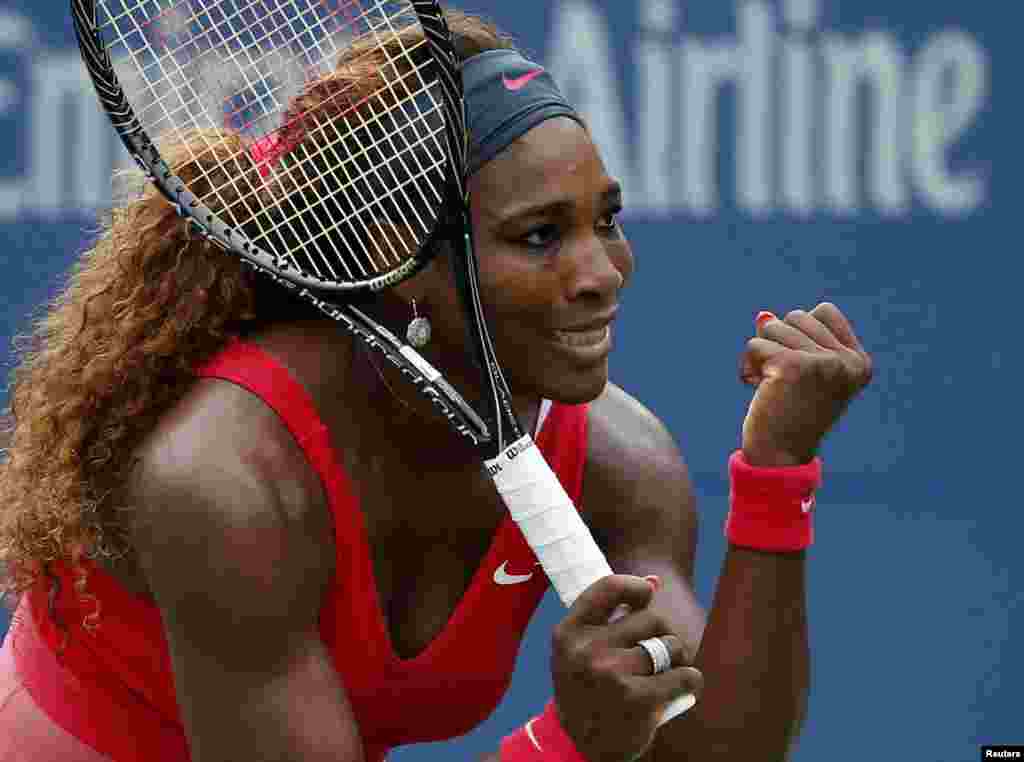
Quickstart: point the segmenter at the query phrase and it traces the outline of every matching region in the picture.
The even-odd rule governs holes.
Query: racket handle
[[[594,582],[613,573],[598,545],[556,476],[550,468],[530,436],[526,435],[508,447],[496,458],[485,463],[499,493],[565,606],[570,607],[579,595]]]
[[[570,607],[579,595],[596,581],[613,573],[604,555],[564,489],[530,436],[526,435],[503,451],[497,458],[486,461],[485,465],[513,519],[517,524],[565,606]],[[663,711],[659,726],[692,708],[696,702],[695,696],[687,693],[672,700]]]

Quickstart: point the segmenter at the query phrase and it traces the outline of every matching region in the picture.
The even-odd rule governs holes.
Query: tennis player
[[[190,234],[154,190],[121,206],[42,320],[16,372],[12,390],[13,440],[0,485],[0,552],[18,608],[0,657],[0,761],[5,762],[258,762],[377,762],[398,745],[453,738],[477,726],[499,703],[509,684],[521,638],[549,584],[476,459],[419,395],[333,324]],[[450,14],[464,68],[472,144],[472,213],[489,322],[520,415],[617,571],[583,593],[553,632],[554,697],[487,756],[499,761],[781,760],[800,730],[809,682],[804,577],[820,465],[818,443],[870,377],[870,361],[841,312],[829,303],[779,319],[765,313],[743,354],[741,376],[757,388],[729,467],[733,482],[729,549],[707,619],[692,590],[697,523],[694,496],[680,452],[660,420],[607,378],[618,298],[634,270],[633,254],[618,222],[623,190],[606,171],[584,121],[541,67],[523,57],[499,31],[474,16]],[[458,387],[473,390],[476,377],[464,350],[464,322],[443,251],[422,274],[366,307],[396,332],[406,332]],[[186,179],[203,172],[200,142],[166,152]],[[695,708],[658,729],[661,708],[685,691],[700,695]],[[274,162],[281,147],[270,140],[251,147],[254,161]],[[696,364],[683,334],[663,337],[685,363]],[[690,331],[714,330],[714,316],[694,315]],[[338,68],[333,85],[374,74]]]

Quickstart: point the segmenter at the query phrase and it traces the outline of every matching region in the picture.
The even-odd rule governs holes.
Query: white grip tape
[[[486,467],[512,517],[516,522],[565,606],[570,607],[582,591],[599,579],[612,573],[603,554],[559,481],[528,434],[510,446],[496,458],[487,462]]]
[[[569,608],[580,594],[598,580],[613,573],[598,545],[556,476],[528,434],[511,445],[495,459],[487,461],[485,465],[500,495],[565,606]],[[684,694],[671,701],[664,710],[658,725],[663,724],[691,708],[697,702],[693,694]]]

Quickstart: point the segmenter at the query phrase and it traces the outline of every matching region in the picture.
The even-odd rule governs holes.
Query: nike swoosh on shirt
[[[543,749],[539,743],[534,733],[532,728],[532,724],[536,721],[537,717],[534,717],[525,724],[525,729],[531,741],[534,745],[538,751],[543,752]]]
[[[503,82],[506,89],[510,91],[519,91],[534,79],[544,73],[544,68],[539,68],[514,79],[510,79],[505,75],[503,75]]]
[[[533,573],[522,575],[509,574],[506,570],[508,561],[505,561],[496,569],[493,576],[494,582],[500,585],[513,585],[525,582],[532,578]]]
[[[812,509],[815,503],[815,497],[813,494],[806,498],[801,500],[801,508],[804,514],[809,513]]]

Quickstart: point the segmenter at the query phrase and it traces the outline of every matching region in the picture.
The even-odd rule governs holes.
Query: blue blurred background
[[[835,301],[850,316],[876,361],[877,379],[827,441],[823,454],[827,471],[809,566],[813,681],[809,718],[794,760],[975,760],[982,743],[1024,743],[1021,690],[1024,658],[1011,639],[1024,622],[1020,601],[1024,572],[1017,534],[1024,526],[1008,480],[1016,468],[1017,391],[1022,365],[1013,310],[1019,286],[1009,188],[1019,151],[1006,104],[995,110],[995,82],[1021,65],[1014,3],[892,0],[563,0],[467,0],[451,4],[491,16],[549,68],[590,119],[610,168],[625,183],[628,209],[624,221],[638,257],[639,273],[625,303],[613,360],[614,378],[665,418],[688,458],[701,502],[698,595],[709,605],[725,548],[720,530],[726,509],[725,461],[737,444],[749,393],[736,379],[736,362],[756,314]],[[10,341],[56,287],[110,196],[109,170],[125,158],[84,79],[64,2],[0,1],[0,331],[4,374],[12,367]],[[541,707],[550,694],[548,633],[563,612],[549,595],[529,632],[508,698],[485,725],[459,741],[397,750],[398,762],[475,758]]]

